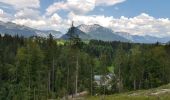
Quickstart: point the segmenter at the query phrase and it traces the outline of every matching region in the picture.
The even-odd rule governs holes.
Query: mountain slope
[[[39,30],[34,31],[36,32],[36,35],[41,37],[45,37],[45,38],[49,36],[50,33],[54,38],[59,38],[63,35],[60,31],[48,30],[45,31]]]
[[[77,28],[82,31],[89,35],[91,38],[92,39],[98,40],[109,41],[117,41],[128,42],[129,40],[116,34],[110,29],[104,27],[97,24],[91,25],[87,25],[81,24],[83,25],[79,25]]]
[[[165,37],[161,38],[147,35],[143,36],[135,35],[130,35],[130,33],[124,32],[117,32],[115,33],[121,36],[130,40],[135,43],[157,43],[155,42],[168,43],[166,42],[170,41],[170,35],[169,37]]]
[[[28,27],[17,25],[13,23],[10,22],[6,23],[0,22],[0,32],[1,34],[5,34],[16,35],[16,34],[21,35],[26,37],[36,35],[35,31],[32,29]]]
[[[170,39],[170,37],[165,37],[161,38],[145,35],[147,36],[140,36],[134,35],[133,37],[133,41],[140,43],[157,43],[155,42],[167,43]]]
[[[92,38],[87,34],[75,27],[72,27],[74,31],[73,34],[78,36],[80,38],[84,40],[88,40]],[[69,31],[65,34],[62,36],[61,35],[61,39],[65,39],[66,40],[70,38],[69,34],[71,33],[70,28]]]
[[[15,23],[8,22],[6,23],[0,21],[0,34],[6,34],[15,35],[17,34],[21,36],[27,37],[34,36],[46,37],[51,33],[54,37],[55,38],[59,38],[62,34],[62,33],[58,31],[48,30],[50,31],[45,31],[39,30],[24,26],[15,24]]]
[[[156,88],[146,90],[142,90],[132,91],[124,93],[110,95],[106,95],[105,98],[107,100],[170,100],[170,84],[169,84],[167,85],[166,85]],[[87,96],[83,99],[86,100],[97,100],[101,99],[102,96],[91,96],[89,97]]]

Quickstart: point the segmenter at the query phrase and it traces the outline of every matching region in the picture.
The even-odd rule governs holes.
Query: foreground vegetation
[[[121,93],[127,91],[143,89],[148,89],[160,86],[166,84],[170,82],[170,44],[162,45],[158,43],[154,44],[136,44],[132,43],[110,42],[106,42],[94,40],[85,43],[81,41],[78,37],[73,35],[74,31],[74,27],[69,29],[70,37],[67,41],[60,41],[53,39],[52,35],[49,35],[49,38],[45,38],[35,37],[25,38],[17,36],[12,36],[8,35],[2,36],[0,34],[0,100],[39,100],[68,98],[69,96],[73,96],[82,91],[87,91],[91,95],[106,95],[117,93]],[[94,77],[97,75],[101,76],[98,85]],[[107,81],[107,77],[109,75],[111,76],[109,81]],[[114,98],[118,98],[115,94]],[[108,98],[112,98],[112,96],[108,96]]]
[[[147,90],[141,90],[128,92],[119,94],[110,95],[103,97],[102,95],[100,96],[89,96],[84,98],[84,100],[99,100],[103,98],[105,99],[103,100],[170,100],[170,84],[166,85],[165,85],[158,88],[155,88]]]

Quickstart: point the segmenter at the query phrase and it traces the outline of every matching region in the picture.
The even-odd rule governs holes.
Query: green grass
[[[60,39],[56,40],[56,43],[59,45],[63,45],[67,42],[69,41],[67,40]],[[83,40],[84,43],[87,44],[89,43],[89,40]]]
[[[55,42],[59,45],[64,45],[66,41],[67,40],[58,40]]]
[[[144,90],[132,91],[124,93],[111,95],[107,95],[103,98],[105,99],[101,99],[104,97],[102,96],[88,96],[83,99],[86,100],[170,100],[170,84],[166,85],[160,87],[147,90]]]
[[[145,96],[136,96],[130,97],[132,96],[118,95],[114,95],[110,96],[105,96],[104,99],[102,96],[98,97],[100,96],[96,97],[89,97],[84,100],[102,100],[102,97],[103,99],[104,100],[156,100],[159,98],[152,96],[147,96],[149,97]]]

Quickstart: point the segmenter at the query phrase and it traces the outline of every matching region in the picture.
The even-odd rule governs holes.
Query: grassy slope
[[[143,90],[133,91],[125,93],[117,94],[106,96],[105,97],[103,100],[170,100],[170,84],[167,84],[169,85],[165,85],[157,88],[147,90]],[[94,96],[92,97],[86,97],[85,100],[101,100],[102,96]]]

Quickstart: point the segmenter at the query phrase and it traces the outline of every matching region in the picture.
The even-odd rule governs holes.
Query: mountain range
[[[131,42],[138,43],[154,43],[158,42],[163,43],[168,43],[166,42],[170,41],[170,36],[159,38],[161,37],[156,37],[148,35],[143,36],[135,35],[130,35],[130,33],[124,32],[118,32],[114,33],[117,34],[129,40],[131,40]]]
[[[71,27],[68,31],[67,33],[62,36],[61,35],[61,39],[66,39],[66,40],[70,38],[70,35],[69,35],[71,32],[71,28],[73,28],[74,32],[73,33],[74,36],[78,36],[80,38],[84,40],[90,40],[91,38],[89,35],[82,31],[77,28],[78,27]]]
[[[125,38],[114,33],[111,29],[107,28],[104,27],[97,24],[91,25],[87,25],[81,24],[83,25],[79,25],[77,28],[85,33],[91,37],[91,39],[97,40],[110,41],[117,41],[128,42],[129,40]]]
[[[3,34],[7,34],[14,35],[18,34],[18,35],[26,37],[35,36],[47,37],[50,33],[51,34],[56,38],[57,38],[61,37],[62,33],[58,31],[50,30],[46,31],[34,29],[23,25],[18,25],[14,23],[9,22],[5,23],[1,21],[0,22],[0,33]]]
[[[110,41],[117,41],[128,42],[129,40],[123,37],[116,34],[114,34],[114,32],[110,29],[104,27],[97,24],[91,25],[85,25],[83,24],[76,27],[72,27],[74,28],[74,34],[80,36],[78,37],[84,40],[89,40],[93,39],[95,40]],[[70,30],[69,32],[68,30],[68,32],[60,38],[64,39],[68,39],[69,37]]]
[[[124,32],[114,32],[114,31],[110,29],[97,24],[91,25],[87,25],[83,24],[76,27],[74,27],[74,34],[78,35],[81,39],[86,40],[90,40],[92,39],[106,41],[119,41],[126,42],[143,43],[153,43],[157,42],[166,43],[170,40],[170,36],[168,37],[161,38],[152,36],[147,36],[149,35],[144,36],[134,35],[130,35],[130,33]],[[69,31],[65,34],[61,33],[60,31],[48,30],[40,30],[32,28],[22,25],[18,25],[14,23],[8,22],[7,23],[3,22],[0,21],[0,34],[6,34],[15,35],[17,34],[21,36],[28,37],[33,36],[48,37],[49,34],[52,34],[54,38],[68,39],[69,37]]]

